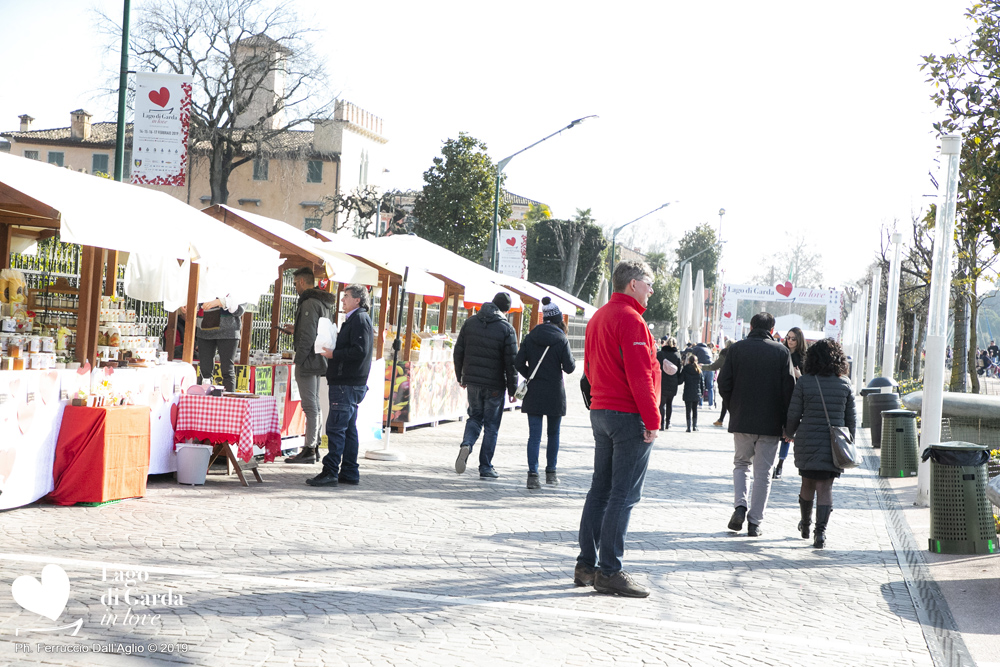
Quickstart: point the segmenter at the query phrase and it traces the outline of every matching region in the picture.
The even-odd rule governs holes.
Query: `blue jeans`
[[[595,442],[594,472],[582,515],[579,534],[580,552],[578,562],[591,567],[597,567],[608,577],[621,570],[624,546],[631,510],[640,500],[652,445],[643,441],[645,428],[640,415],[609,410],[591,410],[590,416]]]
[[[323,469],[351,481],[357,481],[359,477],[359,467],[357,462],[359,450],[359,441],[356,423],[359,403],[363,400],[368,390],[367,386],[329,385],[329,397],[330,409],[326,425],[326,433],[328,437],[328,453],[323,459]]]
[[[480,473],[492,467],[492,461],[495,451],[499,429],[502,417],[505,394],[504,390],[469,384],[467,388],[468,399],[469,403],[468,414],[462,444],[473,449],[480,433],[484,431],[482,446],[479,458]]]
[[[702,375],[707,395],[707,401],[709,406],[713,405],[715,401],[714,398],[714,371],[702,371]],[[699,400],[699,406],[703,405],[701,398]]]
[[[779,459],[783,460],[788,456],[790,446],[790,442],[782,438],[779,451]]]
[[[528,414],[529,436],[527,446],[527,453],[529,473],[537,473],[542,430],[543,415]],[[561,416],[547,416],[547,425],[546,472],[556,472],[559,443]]]

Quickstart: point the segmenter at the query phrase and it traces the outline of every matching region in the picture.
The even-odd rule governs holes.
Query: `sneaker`
[[[578,562],[575,567],[574,574],[574,583],[578,586],[593,586],[597,569]]]
[[[360,482],[359,479],[352,479],[342,476],[338,476],[338,483],[350,485],[354,486],[358,486]]]
[[[748,509],[744,506],[737,506],[728,524],[728,528],[733,531],[739,532],[742,528],[746,515]]]
[[[456,473],[461,474],[465,472],[466,468],[466,464],[472,450],[471,446],[462,445],[455,463],[455,469]]]
[[[559,480],[556,471],[546,471],[546,484],[555,485],[559,485]]]
[[[594,581],[594,587],[597,592],[604,594],[610,594],[619,595],[624,597],[643,598],[648,597],[650,593],[649,589],[639,584],[626,572],[620,571],[609,577],[598,570],[595,574]]]
[[[758,537],[762,535],[762,531],[758,524],[748,523],[748,531],[747,533],[748,537]]]
[[[337,474],[326,470],[325,470],[318,475],[305,481],[307,485],[319,487],[334,487],[338,486],[338,481]]]
[[[722,420],[715,420],[717,421],[713,422],[713,425],[717,427],[721,427],[724,425],[723,424]]]
[[[499,477],[499,476],[495,469],[492,466],[488,468],[480,469],[480,478],[489,479],[495,479]]]
[[[539,475],[536,473],[528,473],[527,480],[527,489],[540,489],[541,485],[539,479]]]

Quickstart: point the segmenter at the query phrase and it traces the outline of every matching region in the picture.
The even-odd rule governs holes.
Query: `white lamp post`
[[[869,382],[875,377],[875,359],[877,352],[877,344],[876,340],[877,336],[878,312],[881,278],[881,268],[877,267],[873,271],[871,290],[871,303],[869,311],[869,317],[868,350],[866,374],[865,380]]]
[[[947,177],[943,203],[939,194],[936,216],[928,317],[928,329],[921,415],[920,451],[922,455],[928,446],[939,443],[941,426],[948,310],[950,292],[952,251],[958,187],[961,140],[960,135],[947,135],[941,139],[941,157],[947,161],[946,169]],[[930,506],[930,477],[929,462],[921,461],[918,468],[917,506]]]
[[[890,271],[888,279],[887,309],[884,335],[883,352],[882,375],[887,378],[893,378],[895,371],[895,365],[898,309],[898,300],[900,284],[900,262],[902,238],[902,233],[894,232],[891,237],[894,248],[890,264]]]
[[[865,326],[867,322],[868,308],[868,288],[866,285],[863,289],[857,305],[860,310],[859,315],[854,324],[855,345],[854,364],[854,372],[855,394],[860,394],[863,383],[864,367],[864,359],[866,350],[865,339]]]

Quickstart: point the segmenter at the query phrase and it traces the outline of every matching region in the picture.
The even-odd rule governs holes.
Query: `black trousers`
[[[214,357],[217,349],[220,357],[220,363],[224,386],[226,391],[235,392],[235,373],[234,362],[239,346],[240,339],[214,339],[198,338],[199,362],[202,378],[209,379],[213,377],[214,369]]]
[[[664,429],[670,425],[670,421],[672,414],[672,402],[676,394],[676,390],[674,393],[668,394],[661,393],[659,409],[660,413],[661,423],[660,428]]]
[[[697,400],[693,401],[685,401],[685,411],[688,428],[697,427],[698,404]]]

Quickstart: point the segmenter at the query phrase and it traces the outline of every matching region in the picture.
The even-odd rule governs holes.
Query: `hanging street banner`
[[[186,173],[192,87],[192,77],[188,75],[165,74],[142,72],[136,74],[136,89],[132,146],[131,183],[136,184],[182,186],[186,185]]]
[[[745,300],[792,303],[814,305],[826,305],[826,319],[823,330],[823,335],[840,341],[842,333],[841,319],[844,308],[844,293],[833,288],[827,290],[796,287],[788,280],[773,286],[763,286],[727,284],[723,285],[721,316],[722,332],[726,337],[739,340],[738,333],[742,333],[742,323],[736,316],[738,301]]]
[[[504,229],[499,231],[499,251],[497,267],[497,271],[502,274],[523,279],[527,279],[527,258],[526,254],[527,244],[527,231],[521,230]]]

